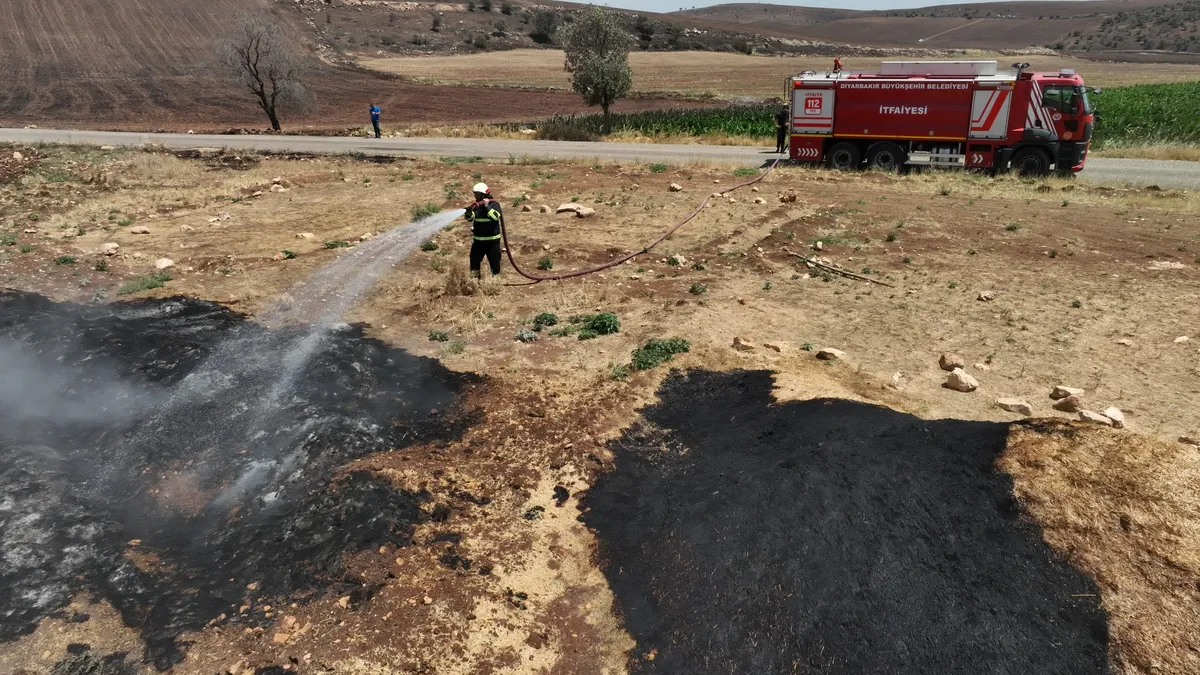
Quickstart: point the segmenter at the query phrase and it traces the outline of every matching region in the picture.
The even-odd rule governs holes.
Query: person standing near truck
[[[377,105],[371,104],[369,111],[376,139],[381,138],[380,118],[381,110]]]
[[[777,144],[776,153],[782,153],[786,152],[788,125],[788,112],[785,106],[776,113],[775,117],[777,136]]]

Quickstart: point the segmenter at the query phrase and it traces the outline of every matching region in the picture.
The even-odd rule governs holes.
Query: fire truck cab
[[[806,162],[825,162],[829,167],[844,170],[863,168],[894,170],[917,166],[981,169],[1002,172],[1015,169],[1024,175],[1043,175],[1053,171],[1065,173],[1082,171],[1095,122],[1083,80],[1073,69],[1049,73],[1027,72],[1028,64],[1014,64],[1013,70],[999,71],[996,61],[885,61],[877,73],[847,72],[807,72],[789,80],[791,115],[790,159]]]

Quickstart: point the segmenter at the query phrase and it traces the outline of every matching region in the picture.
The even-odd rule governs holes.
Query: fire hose
[[[601,265],[591,268],[549,275],[535,275],[522,270],[515,260],[508,238],[507,229],[502,214],[500,221],[501,232],[504,248],[511,265],[518,274],[534,283],[545,281],[555,281],[584,276],[616,267],[638,256],[646,253],[664,241],[702,212],[712,198],[710,195],[691,213],[679,221],[664,233],[638,251],[631,252]],[[776,158],[764,172],[747,181],[732,186],[721,191],[721,195],[761,182],[775,169],[781,160]]]

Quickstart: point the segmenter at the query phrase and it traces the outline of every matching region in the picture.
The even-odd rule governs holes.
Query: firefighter
[[[842,71],[842,64],[839,57],[835,57],[834,62],[832,73],[837,74]]]
[[[777,153],[781,153],[786,152],[788,125],[788,112],[786,107],[781,107],[775,116],[775,120],[777,133]]]
[[[500,275],[501,251],[501,226],[502,214],[500,204],[492,198],[489,187],[483,183],[478,183],[473,188],[475,201],[466,209],[465,219],[473,225],[473,241],[469,257],[471,275],[477,278],[481,276],[481,261],[486,257],[493,275]]]

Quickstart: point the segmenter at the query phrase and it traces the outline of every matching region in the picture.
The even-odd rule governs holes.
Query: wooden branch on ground
[[[814,267],[850,278],[875,284],[894,289],[893,285],[874,279],[822,263],[813,258],[807,257],[791,251],[787,249],[784,249],[786,253],[802,260],[808,264]]]

